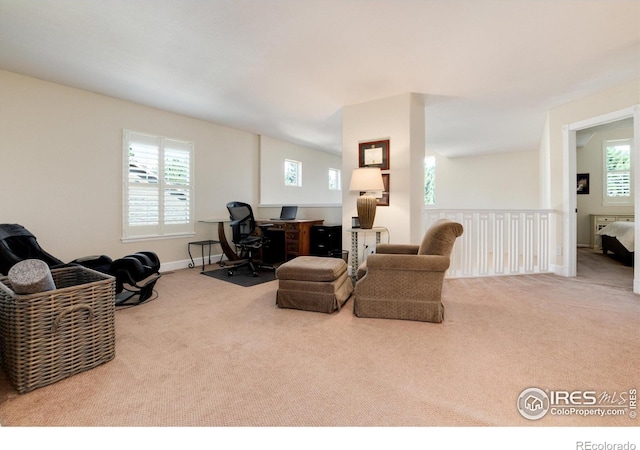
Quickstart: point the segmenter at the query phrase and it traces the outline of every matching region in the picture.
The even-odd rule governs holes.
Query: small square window
[[[284,164],[284,182],[285,186],[294,186],[298,187],[302,186],[302,163],[299,161],[285,159]]]
[[[341,170],[337,169],[330,168],[328,172],[328,182],[329,190],[341,190]]]
[[[435,205],[435,156],[426,156],[425,159],[425,182],[424,199],[425,205]]]

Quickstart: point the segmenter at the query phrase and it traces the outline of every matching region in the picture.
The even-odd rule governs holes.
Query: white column
[[[352,170],[359,165],[359,143],[389,139],[389,170],[382,171],[389,174],[390,194],[389,206],[378,206],[374,227],[386,227],[389,231],[390,241],[397,243],[419,243],[424,233],[423,217],[424,197],[425,114],[422,95],[409,93],[369,102],[343,107],[343,132],[342,186],[349,186]],[[356,203],[357,193],[343,189],[343,212],[342,223],[345,230],[351,228],[351,218],[356,215]],[[343,242],[350,238],[347,232],[343,234]]]

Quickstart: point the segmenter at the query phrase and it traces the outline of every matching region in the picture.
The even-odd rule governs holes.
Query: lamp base
[[[363,195],[358,197],[357,202],[357,211],[361,229],[372,229],[376,213],[377,201],[375,197],[367,195]]]

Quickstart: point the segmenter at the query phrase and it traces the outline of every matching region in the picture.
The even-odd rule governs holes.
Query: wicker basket
[[[115,355],[115,278],[79,265],[50,270],[57,290],[27,295],[19,295],[13,292],[8,276],[0,277],[0,362],[9,378],[19,393],[24,393],[97,366],[113,359]]]

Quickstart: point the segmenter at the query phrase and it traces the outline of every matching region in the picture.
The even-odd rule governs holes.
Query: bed
[[[633,266],[634,254],[634,236],[635,222],[617,221],[605,226],[596,233],[596,248],[601,248],[604,255],[607,255],[610,250],[615,257],[628,266]]]

